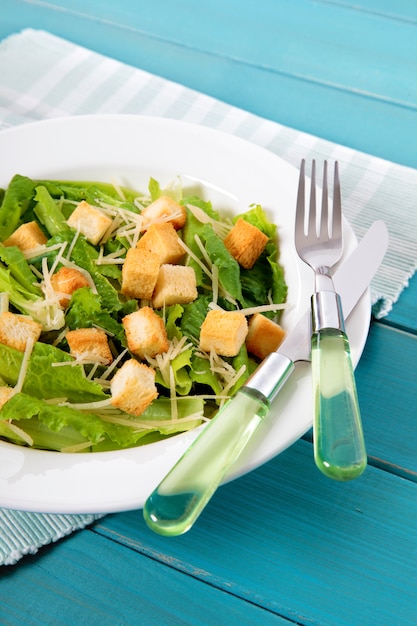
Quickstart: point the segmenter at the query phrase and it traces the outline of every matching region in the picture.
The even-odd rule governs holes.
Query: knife
[[[295,362],[310,360],[311,316],[309,307],[277,350],[268,356],[240,389],[211,420],[145,502],[143,513],[146,523],[153,531],[166,536],[180,535],[190,529],[210,499],[232,465],[238,458],[258,426],[267,415],[272,402],[295,368]],[[339,267],[333,276],[334,285],[342,299],[343,309],[347,318],[366,289],[384,257],[388,243],[388,233],[384,221],[375,221],[353,252]]]

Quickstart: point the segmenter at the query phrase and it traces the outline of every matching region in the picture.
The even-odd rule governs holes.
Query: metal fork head
[[[316,208],[316,161],[312,161],[310,196],[309,205],[307,210],[305,199],[305,159],[301,161],[295,224],[295,244],[298,255],[305,262],[317,273],[327,273],[340,258],[343,250],[342,231],[342,214],[340,184],[337,160],[334,166],[333,201],[332,209],[329,213],[327,162],[324,160],[321,210],[318,215]]]

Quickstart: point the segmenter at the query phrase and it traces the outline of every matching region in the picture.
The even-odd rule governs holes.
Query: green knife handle
[[[344,331],[339,329],[324,328],[312,334],[312,350],[311,354],[313,385],[315,404],[315,413],[313,433],[314,437],[314,452],[316,465],[328,477],[342,481],[347,481],[358,477],[366,467],[367,459],[355,381],[348,340]]]
[[[228,401],[210,422],[146,501],[143,513],[146,522],[151,529],[160,534],[169,536],[182,534],[190,528],[224,477],[228,469],[237,458],[259,424],[268,412],[270,404],[263,395],[252,389],[242,387],[232,399]]]
[[[143,514],[146,522],[151,529],[160,534],[168,536],[179,535],[189,530],[225,476],[228,470],[237,459],[260,423],[269,411],[270,404],[294,370],[294,364],[290,358],[278,352],[274,352],[267,357],[241,388],[210,421],[196,439],[148,498],[145,504]]]

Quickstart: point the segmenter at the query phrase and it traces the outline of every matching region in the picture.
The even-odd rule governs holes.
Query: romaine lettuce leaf
[[[86,378],[80,365],[73,366],[69,364],[75,360],[67,353],[49,344],[38,342],[35,345],[29,361],[28,368],[23,387],[24,392],[36,398],[65,398],[70,402],[89,402],[104,399],[108,397],[103,391],[100,385]],[[23,359],[23,353],[8,346],[0,343],[0,376],[9,386],[14,386],[17,382]],[[54,366],[55,363],[68,363],[68,365],[62,365]]]
[[[37,280],[28,263],[22,251],[16,246],[4,247],[6,246],[0,246],[0,260],[10,269],[10,274],[21,286],[26,292],[32,293],[38,296],[41,296],[41,289],[36,285]]]
[[[122,346],[126,348],[126,336],[122,324],[105,310],[103,310],[101,297],[97,294],[93,293],[89,287],[82,287],[74,292],[71,299],[69,307],[66,314],[66,324],[72,330],[79,328],[90,328],[94,326],[98,326],[106,330],[111,335],[115,336]]]
[[[249,307],[254,306],[259,306],[267,302],[269,296],[274,304],[280,304],[286,302],[287,292],[287,286],[285,280],[283,267],[279,264],[279,247],[276,242],[276,226],[268,220],[265,212],[260,205],[253,205],[250,210],[236,217],[234,221],[238,221],[239,217],[247,221],[258,228],[270,238],[263,253],[255,263],[252,269],[248,270],[241,267],[241,277],[242,291],[244,298],[245,306]],[[277,315],[272,312],[264,314],[268,317],[272,318]]]
[[[45,186],[37,186],[35,197],[36,203],[34,211],[37,217],[40,222],[51,236],[59,234],[71,234],[72,231],[66,222],[66,220],[57,203],[51,196]]]
[[[209,296],[199,295],[197,299],[193,302],[188,304],[184,304],[183,307],[184,311],[181,320],[181,332],[193,341],[199,340],[201,327],[207,314],[209,305],[212,299]]]
[[[30,178],[17,174],[12,179],[4,195],[3,201],[0,208],[0,240],[3,241],[9,237],[24,221],[30,221],[24,219],[33,205],[33,199],[36,184]]]
[[[202,414],[203,402],[200,398],[187,398],[178,403],[178,419],[173,421],[170,400],[156,400],[138,419],[124,414],[119,417],[130,425],[119,424],[116,417],[114,421],[104,420],[94,412],[80,411],[69,406],[52,405],[39,398],[34,398],[24,393],[17,393],[0,409],[0,436],[7,436],[7,426],[3,422],[11,420],[33,438],[35,447],[46,448],[52,450],[60,450],[65,447],[87,442],[93,443],[92,450],[109,450],[130,447],[136,445],[151,432],[159,433],[153,440],[195,428],[201,423],[201,419],[183,420],[187,415]],[[14,434],[14,440],[19,444],[18,438]]]

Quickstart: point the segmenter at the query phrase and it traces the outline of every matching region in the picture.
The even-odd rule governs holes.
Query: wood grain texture
[[[366,347],[356,371],[356,376],[368,453],[371,463],[381,466],[393,473],[406,476],[411,480],[417,481],[417,422],[416,418],[417,388],[415,377],[417,369],[417,338],[415,334],[405,333],[380,323],[373,323]]]
[[[322,476],[313,464],[311,445],[301,440],[287,451],[263,467],[219,490],[194,528],[186,535],[174,539],[159,537],[146,528],[139,511],[109,516],[95,526],[96,532],[232,594],[262,605],[269,610],[301,624],[338,626],[395,624],[399,626],[413,623],[416,608],[415,587],[415,553],[417,542],[413,529],[417,522],[417,484],[369,467],[360,480],[341,485]]]
[[[265,117],[348,146],[412,166],[417,166],[417,156],[408,139],[417,113],[417,87],[413,79],[417,46],[417,24],[412,20],[388,18],[385,11],[380,12],[343,3],[300,1],[296,6],[289,0],[268,0],[253,8],[253,3],[230,0],[226,3],[202,4],[197,12],[193,0],[182,0],[180,7],[165,0],[149,3],[112,2],[105,0],[97,12],[95,0],[39,1],[3,0],[3,18],[0,27],[0,37],[25,27],[48,28],[51,32],[110,56],[173,80]]]
[[[409,282],[409,283],[401,294],[398,300],[384,322],[402,330],[415,334],[416,333],[417,319],[417,276],[415,273]]]
[[[175,625],[186,626],[224,624],[237,624],[247,626],[258,624],[282,626],[288,625],[288,621],[258,606],[241,600],[202,582],[148,556],[140,556],[132,549],[98,534],[88,531],[82,531],[46,549],[37,557],[29,557],[19,565],[2,571],[0,577],[1,626],[102,626]]]
[[[89,530],[84,530],[0,572],[0,620],[3,625],[36,625],[237,624],[295,624],[329,626],[408,626],[416,622],[417,430],[416,410],[417,396],[417,280],[415,276],[388,317],[372,325],[365,351],[357,369],[357,381],[370,465],[361,479],[342,485],[323,478],[314,465],[308,436],[258,470],[220,489],[189,534],[173,539],[156,536],[143,523],[141,510],[108,516]],[[130,0],[2,0],[0,39],[27,27],[44,29],[89,48],[183,84],[270,119],[409,166],[417,167],[416,133],[417,123],[417,3],[413,0],[266,0],[255,5],[247,0],[226,0],[208,3]]]

